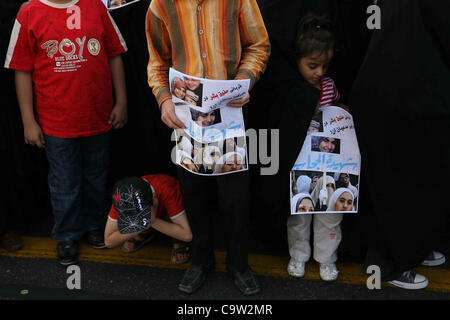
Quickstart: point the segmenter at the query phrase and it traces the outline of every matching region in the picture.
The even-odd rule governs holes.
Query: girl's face
[[[340,174],[340,178],[339,179],[343,184],[346,187],[348,187],[350,181],[349,180],[349,176],[346,174]]]
[[[336,140],[337,139],[333,138],[324,137],[321,141],[319,145],[319,150],[322,152],[333,153],[335,149],[336,145]]]
[[[329,65],[333,56],[333,50],[330,49],[328,52],[320,54],[318,51],[302,58],[298,62],[298,69],[303,78],[312,86],[320,88],[320,81],[326,73]]]
[[[205,115],[205,116],[202,115],[198,116],[198,120],[197,121],[201,123],[202,127],[206,127],[211,125],[214,123],[215,119],[215,115],[213,111],[206,114]]]
[[[186,94],[186,88],[182,87],[175,87],[174,90],[174,95],[180,99],[184,99]]]
[[[312,201],[308,198],[304,198],[300,203],[297,209],[297,212],[310,212],[314,211],[314,207]]]
[[[233,156],[228,158],[222,168],[222,172],[224,173],[227,172],[236,171],[242,169],[242,159],[236,154]]]
[[[352,195],[348,192],[343,192],[339,197],[336,202],[335,207],[335,211],[351,211],[352,209],[353,202]]]

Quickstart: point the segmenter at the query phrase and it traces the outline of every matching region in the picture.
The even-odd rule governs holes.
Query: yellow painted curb
[[[103,263],[137,265],[155,267],[177,269],[186,269],[190,264],[175,265],[170,262],[171,248],[167,247],[155,246],[148,245],[136,252],[132,253],[125,253],[118,247],[111,249],[94,249],[84,243],[80,243],[80,251],[79,260]],[[56,259],[56,243],[53,239],[40,237],[23,237],[24,244],[24,248],[16,252],[12,253],[0,249],[0,255],[13,257],[26,258],[45,258]],[[258,274],[270,276],[289,277],[286,270],[289,260],[289,256],[275,256],[256,254],[249,254],[249,263],[254,271]],[[418,268],[413,270],[424,275],[429,278],[429,284],[426,290],[450,292],[450,270],[435,268]],[[338,262],[337,266],[340,271],[338,283],[358,285],[366,285],[367,277],[363,272],[361,264],[345,262],[347,263]],[[312,261],[306,264],[306,270],[304,279],[311,280],[320,280],[319,271],[319,267],[316,262]],[[225,257],[226,253],[222,251],[215,251],[217,271],[225,272]],[[390,284],[382,282],[382,286],[391,286]]]

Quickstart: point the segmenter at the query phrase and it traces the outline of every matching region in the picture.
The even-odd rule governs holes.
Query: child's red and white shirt
[[[334,82],[331,78],[327,77],[324,77],[321,81],[321,94],[319,102],[320,106],[320,107],[324,107],[328,106],[333,105],[340,100],[340,95]]]

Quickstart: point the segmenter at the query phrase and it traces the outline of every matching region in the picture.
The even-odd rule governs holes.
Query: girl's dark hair
[[[334,49],[335,41],[335,36],[332,22],[327,18],[323,16],[319,16],[309,13],[300,20],[298,26],[295,47],[295,53],[297,60],[315,52],[324,53],[331,49]]]

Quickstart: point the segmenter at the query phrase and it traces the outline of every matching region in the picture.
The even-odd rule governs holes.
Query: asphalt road
[[[242,304],[274,305],[273,313],[296,309],[300,300],[306,306],[314,301],[341,301],[340,308],[346,308],[345,301],[444,301],[450,299],[450,262],[434,270],[434,282],[443,281],[443,289],[435,290],[406,290],[389,286],[384,282],[380,290],[369,290],[364,282],[365,276],[349,267],[359,261],[341,259],[341,273],[339,282],[326,283],[318,279],[317,265],[307,263],[307,273],[315,275],[304,279],[296,279],[289,277],[285,271],[287,256],[273,256],[269,253],[258,255],[252,255],[251,265],[257,273],[262,287],[261,293],[250,297],[243,297],[233,283],[231,275],[225,272],[220,260],[215,271],[210,274],[204,286],[196,294],[188,295],[178,291],[177,286],[188,264],[172,267],[168,261],[170,241],[163,237],[132,255],[121,253],[120,248],[97,250],[85,247],[79,264],[80,288],[68,289],[67,283],[72,274],[67,272],[66,268],[57,263],[55,251],[56,243],[48,237],[49,228],[41,228],[40,234],[32,234],[26,238],[31,251],[27,253],[25,247],[21,256],[11,255],[0,249],[0,302],[13,300],[70,301],[76,300],[91,301],[108,301],[113,300],[144,301],[156,308],[163,307],[176,315],[180,308],[193,307],[201,303],[205,305],[213,304],[220,314],[221,308],[231,302]],[[146,259],[147,253],[156,251],[160,247],[160,253]],[[264,266],[273,263],[278,266]]]
[[[229,273],[220,271],[215,271],[210,274],[204,286],[196,294],[188,295],[178,291],[177,286],[183,275],[184,268],[174,269],[134,265],[103,263],[82,261],[78,264],[80,272],[80,282],[81,288],[69,290],[67,286],[68,279],[73,273],[68,273],[66,268],[58,264],[55,258],[21,258],[5,256],[0,256],[0,299],[127,299],[176,300],[353,300],[393,300],[404,299],[435,300],[450,299],[450,292],[445,292],[425,290],[406,290],[382,285],[382,290],[370,290],[364,285],[333,283],[326,283],[319,280],[297,279],[287,277],[258,275],[262,288],[262,293],[249,297],[243,297],[235,286]],[[21,290],[28,290],[27,294],[21,294]]]

